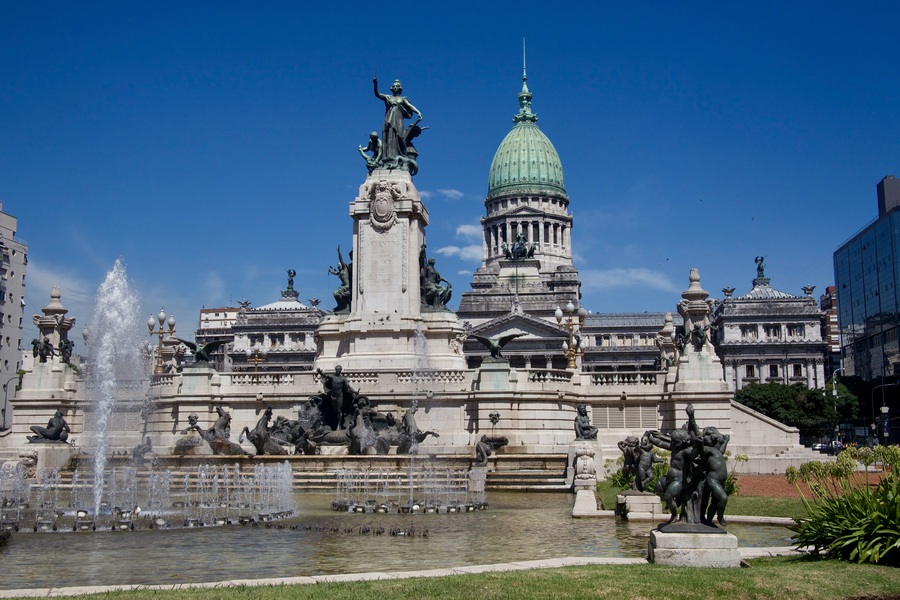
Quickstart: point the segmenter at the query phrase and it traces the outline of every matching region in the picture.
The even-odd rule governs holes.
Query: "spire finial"
[[[526,51],[526,41],[523,36],[523,82],[522,89],[518,96],[520,107],[520,111],[513,119],[515,123],[525,122],[529,122],[533,123],[537,121],[537,117],[531,111],[531,103],[532,95],[527,86]]]

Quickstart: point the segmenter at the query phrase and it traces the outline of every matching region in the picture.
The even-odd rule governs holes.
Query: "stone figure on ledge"
[[[596,440],[598,435],[599,429],[591,425],[586,405],[582,403],[577,406],[577,413],[574,424],[576,435],[576,441],[581,440]]]
[[[336,268],[329,266],[328,269],[329,274],[336,275],[340,279],[341,285],[334,291],[333,295],[337,304],[333,311],[336,313],[348,313],[351,307],[352,291],[352,263],[353,255],[352,251],[349,253],[350,263],[345,263],[339,245],[337,248],[339,262]]]
[[[385,113],[381,141],[381,159],[378,167],[389,169],[401,169],[409,171],[411,175],[416,175],[418,168],[417,161],[418,153],[412,142],[426,127],[418,126],[423,117],[421,112],[402,94],[402,86],[399,80],[395,80],[391,87],[391,95],[383,94],[378,91],[378,81],[377,76],[373,78],[373,87],[374,95],[385,103]],[[414,113],[418,118],[409,127],[405,127],[404,120],[411,119]],[[367,163],[373,158],[367,158]],[[367,150],[373,151],[372,147]]]
[[[361,156],[366,160],[367,170],[371,174],[373,170],[377,168],[381,165],[383,157],[383,144],[379,138],[377,132],[371,132],[369,136],[369,140],[366,147],[359,146],[358,150]],[[372,155],[365,154],[372,151]]]
[[[28,443],[39,443],[50,442],[65,443],[71,431],[68,424],[64,418],[61,410],[57,409],[53,417],[50,419],[46,428],[35,425],[29,428],[36,435],[28,436]]]
[[[423,243],[420,249],[419,261],[420,267],[421,303],[434,308],[445,308],[452,295],[452,285],[450,281],[442,277],[435,267],[435,259],[426,257],[426,247]],[[447,283],[447,286],[440,286],[441,282]]]
[[[688,422],[679,430],[673,431],[667,436],[655,431],[645,432],[650,443],[671,452],[669,471],[665,479],[658,482],[656,492],[662,496],[671,514],[669,523],[679,520],[689,523],[713,526],[714,515],[720,525],[725,525],[724,512],[728,497],[724,488],[727,472],[724,455],[730,436],[721,434],[715,427],[707,427],[701,432],[695,421],[693,406],[687,405]]]
[[[507,362],[506,358],[502,356],[502,349],[510,342],[514,339],[528,335],[524,333],[518,333],[514,334],[510,334],[496,338],[490,338],[471,333],[469,336],[481,342],[485,347],[489,349],[491,356],[491,360],[498,361]]]

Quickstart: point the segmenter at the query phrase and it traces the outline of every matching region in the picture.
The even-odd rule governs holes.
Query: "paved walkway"
[[[0,590],[0,598],[12,598],[23,597],[34,598],[57,597],[140,589],[161,590],[174,590],[198,588],[224,588],[240,586],[308,585],[321,583],[366,581],[423,577],[436,577],[465,574],[589,565],[623,565],[646,564],[646,558],[616,558],[568,557],[563,558],[458,567],[417,571],[359,573],[313,576],[258,579],[239,579],[215,582],[178,584],[174,585],[127,585],[36,588],[12,590]],[[794,555],[799,553],[794,547],[740,548],[742,560],[762,557]]]

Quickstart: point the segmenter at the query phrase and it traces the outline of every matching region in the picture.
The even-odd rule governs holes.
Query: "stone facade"
[[[17,218],[4,212],[0,203],[0,385],[4,387],[5,399],[14,396],[15,383],[14,379],[20,366],[23,347],[22,332],[25,301],[25,280],[28,246],[24,241],[16,238]],[[12,420],[11,408],[5,404],[2,408],[4,412],[0,418],[0,428],[6,428]]]
[[[753,280],[753,289],[741,296],[731,297],[731,290],[725,290],[726,297],[716,308],[714,316],[717,352],[724,366],[725,379],[730,390],[738,390],[752,383],[804,384],[811,389],[825,388],[825,361],[827,345],[821,333],[822,313],[812,295],[812,289],[804,296],[796,296],[772,289],[769,278],[758,277]]]

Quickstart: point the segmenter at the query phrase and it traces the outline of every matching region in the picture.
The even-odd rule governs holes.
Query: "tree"
[[[776,383],[753,384],[735,393],[735,400],[767,416],[787,425],[798,427],[802,437],[820,437],[829,435],[843,416],[842,407],[848,412],[851,404],[855,406],[855,398],[844,389],[845,394],[841,394],[842,385],[838,383],[839,399],[844,398],[836,411],[835,402],[830,393],[826,395],[823,390],[809,389],[803,384],[787,385]]]

